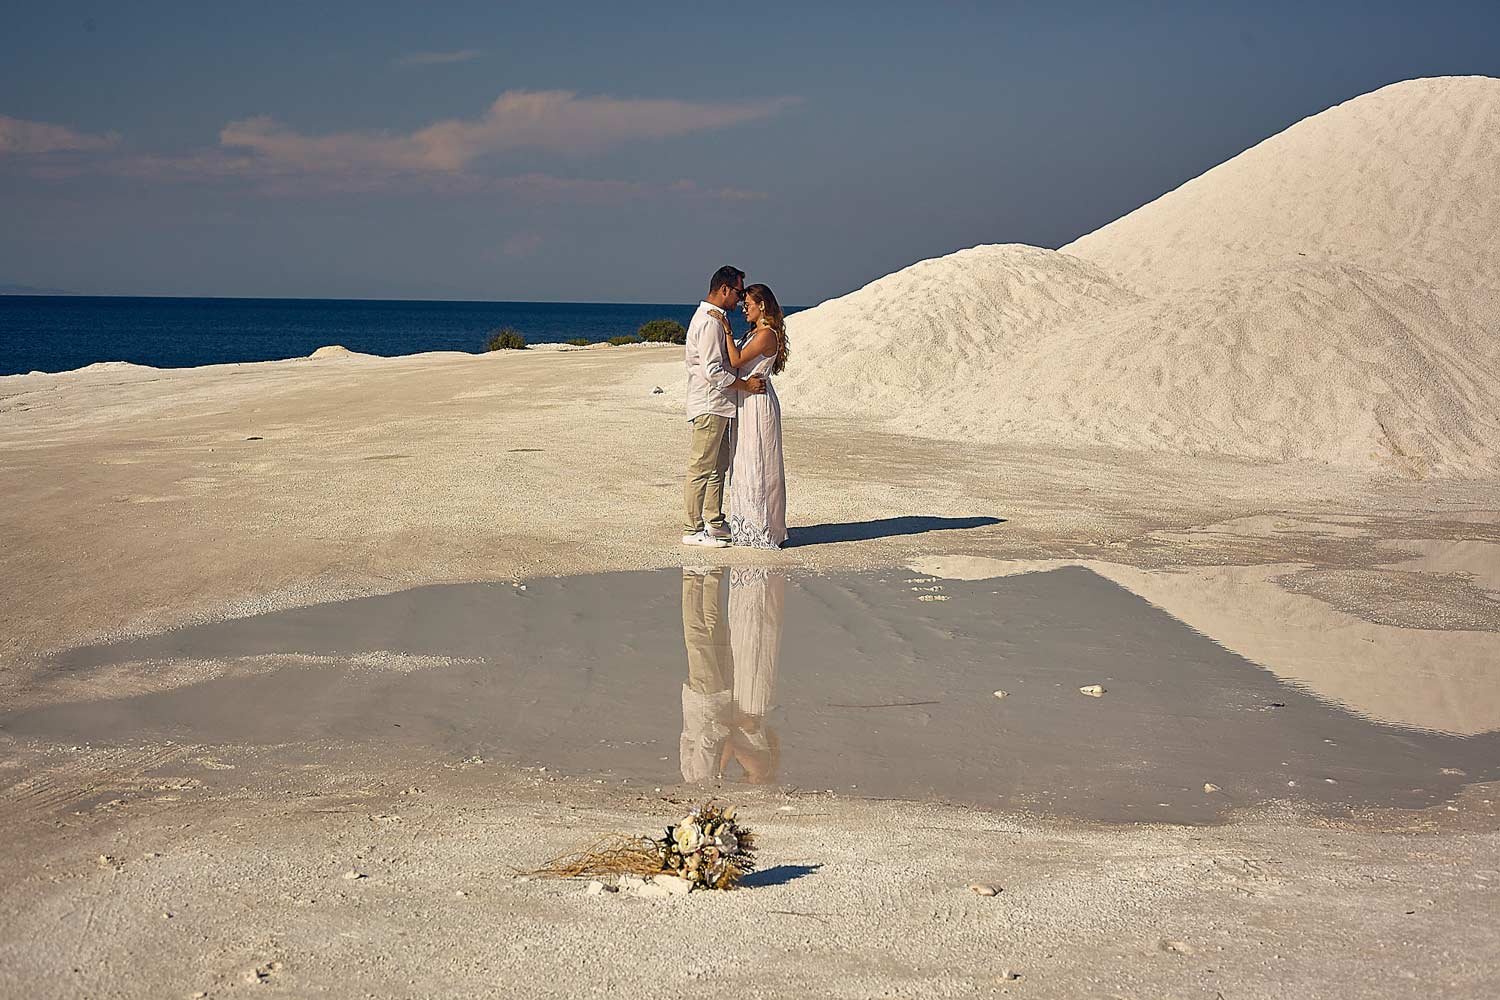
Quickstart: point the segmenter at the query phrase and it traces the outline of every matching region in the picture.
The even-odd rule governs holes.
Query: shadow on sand
[[[785,884],[799,878],[815,873],[822,865],[779,865],[749,873],[739,880],[739,885],[746,888],[765,887]]]
[[[832,523],[790,528],[786,548],[837,542],[856,541],[948,530],[967,529],[1004,524],[1006,519],[988,516],[964,517],[903,516],[860,522]]]

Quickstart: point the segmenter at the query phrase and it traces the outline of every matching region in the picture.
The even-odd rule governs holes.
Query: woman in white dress
[[[785,368],[788,348],[783,312],[770,288],[762,283],[745,288],[744,311],[751,328],[743,346],[736,345],[725,324],[728,361],[743,379],[758,374],[765,380],[764,394],[737,393],[737,415],[733,422],[734,454],[730,476],[728,504],[733,545],[770,549],[780,548],[787,538],[785,476],[782,443],[781,409],[772,378]]]

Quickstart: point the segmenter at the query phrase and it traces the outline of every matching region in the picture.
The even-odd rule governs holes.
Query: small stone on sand
[[[1003,690],[997,690],[993,693],[995,698],[1002,699],[1008,696],[1007,692]]]
[[[972,892],[981,896],[993,896],[997,895],[1002,891],[1001,887],[988,883],[976,883],[969,884],[968,889]]]
[[[1079,693],[1092,697],[1101,697],[1106,693],[1106,689],[1099,684],[1083,686],[1079,688]]]
[[[654,877],[653,882],[665,888],[669,894],[676,895],[686,894],[692,890],[692,883],[680,877],[669,875],[659,875]]]
[[[592,896],[600,895],[605,892],[605,886],[603,882],[597,880],[593,880],[588,883],[585,889],[585,894]]]
[[[356,870],[351,869],[342,876],[345,880],[358,880],[366,878],[367,876]]]
[[[1203,792],[1210,794],[1220,792],[1220,786],[1212,783],[1205,783],[1203,787]]]
[[[618,891],[627,892],[642,898],[663,898],[675,895],[684,895],[692,889],[691,883],[675,876],[660,875],[647,879],[636,876],[625,876],[620,879]]]

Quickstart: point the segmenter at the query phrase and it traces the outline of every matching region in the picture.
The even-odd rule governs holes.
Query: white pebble
[[[993,693],[995,698],[1002,699],[1008,696],[1007,692],[1003,690],[997,690]]]
[[[658,875],[653,878],[653,882],[657,885],[664,887],[669,894],[676,895],[686,894],[692,890],[692,883],[678,876],[666,875]]]
[[[1079,693],[1092,697],[1101,697],[1106,693],[1106,689],[1098,684],[1084,686],[1079,688]]]
[[[1203,787],[1203,792],[1210,794],[1220,792],[1220,786],[1212,783],[1205,783]]]
[[[971,883],[968,887],[971,892],[981,896],[993,896],[997,895],[1002,891],[1001,887],[988,883]]]

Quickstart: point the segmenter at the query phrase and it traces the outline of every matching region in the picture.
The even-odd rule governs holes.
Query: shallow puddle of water
[[[1465,783],[1500,779],[1500,733],[1461,736],[1371,720],[1230,650],[1122,586],[1084,567],[1065,567],[991,579],[941,580],[902,570],[839,576],[790,575],[759,569],[670,570],[495,584],[439,586],[223,622],[62,654],[54,669],[78,675],[129,668],[180,677],[177,686],[144,694],[0,714],[0,725],[12,736],[95,742],[167,739],[204,744],[390,744],[553,767],[568,773],[650,783],[745,781],[862,796],[934,799],[1108,820],[1209,821],[1229,807],[1289,799],[1336,811],[1371,806],[1426,807],[1452,797]],[[1441,635],[1434,632],[1428,674],[1441,672]]]

